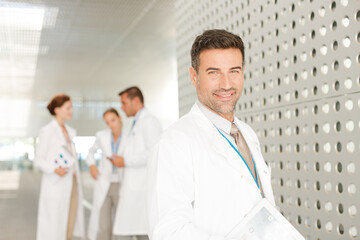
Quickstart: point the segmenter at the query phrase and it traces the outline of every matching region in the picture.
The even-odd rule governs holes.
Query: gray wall
[[[176,5],[178,77],[180,116],[187,113],[196,99],[195,89],[191,85],[188,70],[190,63],[190,49],[195,36],[210,28],[224,28],[240,35],[246,44],[246,64],[244,92],[237,106],[237,116],[252,126],[257,133],[262,145],[263,155],[272,168],[272,180],[276,201],[282,212],[307,239],[318,240],[359,239],[360,223],[360,173],[360,138],[359,134],[360,122],[360,81],[359,77],[360,51],[360,2],[356,0],[319,1],[311,0],[270,1],[208,0],[189,1],[177,0]]]

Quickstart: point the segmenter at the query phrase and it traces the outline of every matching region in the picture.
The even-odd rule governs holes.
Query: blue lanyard
[[[240,157],[241,158],[248,169],[259,190],[260,190],[259,182],[258,181],[256,166],[252,156],[251,157],[252,161],[253,161],[255,173],[255,178],[251,171],[249,166],[243,157],[238,150],[229,140],[217,127],[216,128],[221,135],[225,138],[230,145],[236,152]],[[261,190],[260,193],[261,193],[262,197],[264,197],[262,193],[261,192]]]

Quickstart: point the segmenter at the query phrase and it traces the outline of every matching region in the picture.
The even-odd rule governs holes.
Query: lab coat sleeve
[[[193,207],[194,197],[194,190],[195,186],[193,174],[193,160],[190,151],[189,140],[185,138],[181,138],[180,133],[173,139],[162,139],[154,149],[151,160],[148,165],[148,206],[149,236],[151,240],[210,240],[224,240],[225,236],[213,236],[199,228],[194,223],[194,211]]]
[[[96,139],[92,147],[89,149],[87,159],[86,157],[86,162],[89,167],[92,165],[96,164],[95,160],[94,155],[100,147],[99,141],[99,137],[97,134]]]
[[[125,168],[126,167],[143,167],[147,165],[147,162],[150,157],[151,152],[153,148],[158,141],[160,137],[162,130],[160,122],[157,119],[153,118],[144,118],[143,121],[140,131],[140,132],[136,134],[142,134],[143,143],[144,149],[141,150],[124,159]]]
[[[44,129],[41,129],[39,135],[39,141],[36,148],[36,152],[34,162],[35,167],[39,168],[39,169],[45,173],[54,173],[55,169],[56,169],[54,161],[49,154],[49,145],[52,133],[49,132]]]

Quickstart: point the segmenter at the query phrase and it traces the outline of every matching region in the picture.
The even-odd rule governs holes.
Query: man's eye
[[[214,77],[220,76],[218,75],[220,74],[216,71],[211,71],[207,73],[211,76]]]

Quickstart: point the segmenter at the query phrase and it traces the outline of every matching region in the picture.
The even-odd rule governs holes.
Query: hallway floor
[[[38,202],[41,178],[41,173],[27,172],[5,171],[7,172],[0,172],[0,240],[33,240],[36,236],[37,216]],[[82,179],[84,195],[85,217],[85,224],[87,227],[90,212],[89,209],[92,198],[92,191],[93,181],[88,173],[82,173]]]

